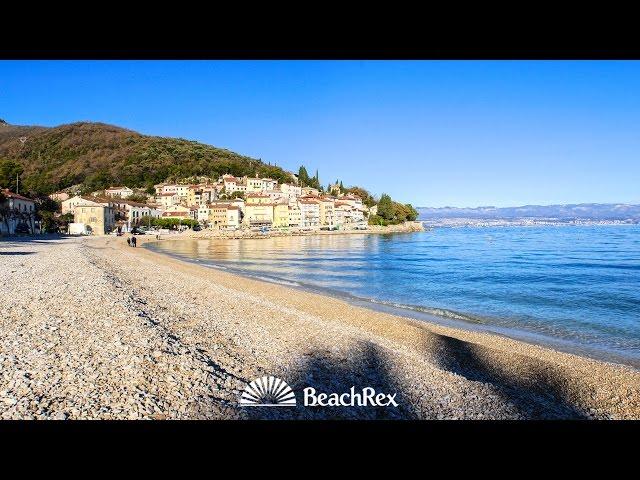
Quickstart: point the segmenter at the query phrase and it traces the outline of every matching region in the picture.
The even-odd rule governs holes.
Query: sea
[[[326,235],[233,240],[167,240],[148,244],[147,248],[188,261],[302,289],[339,297],[361,306],[445,325],[490,332],[607,361],[640,367],[640,225],[528,226],[437,228],[415,233]]]

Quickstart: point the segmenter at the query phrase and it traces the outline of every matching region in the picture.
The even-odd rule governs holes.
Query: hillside
[[[227,150],[184,139],[149,136],[119,127],[100,123],[80,122],[51,128],[45,127],[17,126],[0,123],[0,182],[11,183],[16,168],[20,169],[21,192],[48,193],[81,183],[84,190],[95,190],[122,184],[132,187],[150,188],[155,184],[170,178],[181,178],[204,175],[216,178],[223,173],[231,173],[238,176],[259,174],[283,181],[290,180],[289,174],[278,167],[266,165],[260,160],[240,155]]]

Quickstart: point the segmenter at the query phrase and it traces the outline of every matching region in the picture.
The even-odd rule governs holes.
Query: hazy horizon
[[[301,164],[310,172],[319,171],[323,186],[338,179],[349,185],[361,185],[376,194],[389,193],[394,199],[422,207],[516,206],[594,203],[640,204],[639,128],[640,124],[640,62],[634,61],[1,61],[0,66],[0,116],[10,124],[52,126],[84,120],[104,122],[151,135],[187,138],[251,156],[295,172]]]
[[[436,206],[432,205],[414,205],[415,208],[436,208],[443,209],[447,208],[466,209],[495,208],[498,209],[530,207],[530,206],[541,207],[566,206],[571,205],[579,206],[580,205],[619,205],[640,206],[640,202],[636,203],[624,202],[567,202],[569,203],[557,204],[517,204],[500,206],[494,205],[457,206],[453,205]]]

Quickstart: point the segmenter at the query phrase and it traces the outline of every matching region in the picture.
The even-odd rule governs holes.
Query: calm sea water
[[[445,228],[411,234],[284,237],[271,239],[166,241],[149,245],[152,249],[193,261],[299,287],[324,291],[381,309],[400,309],[408,316],[435,315],[448,322],[463,322],[470,327],[485,329],[598,357],[640,366],[640,226],[567,226],[557,227]]]

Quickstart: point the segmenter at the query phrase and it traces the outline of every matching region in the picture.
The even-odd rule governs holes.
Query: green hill
[[[220,174],[229,173],[239,176],[256,174],[273,178],[282,182],[291,180],[289,173],[278,167],[266,165],[262,161],[208,145],[183,139],[149,136],[119,127],[100,123],[80,122],[56,127],[18,126],[0,123],[0,186],[11,188],[15,185],[15,173],[20,172],[20,191],[38,194],[47,194],[80,183],[85,191],[102,189],[114,185],[124,185],[149,189],[155,184],[170,179],[176,180],[193,176],[207,176],[217,178]]]

